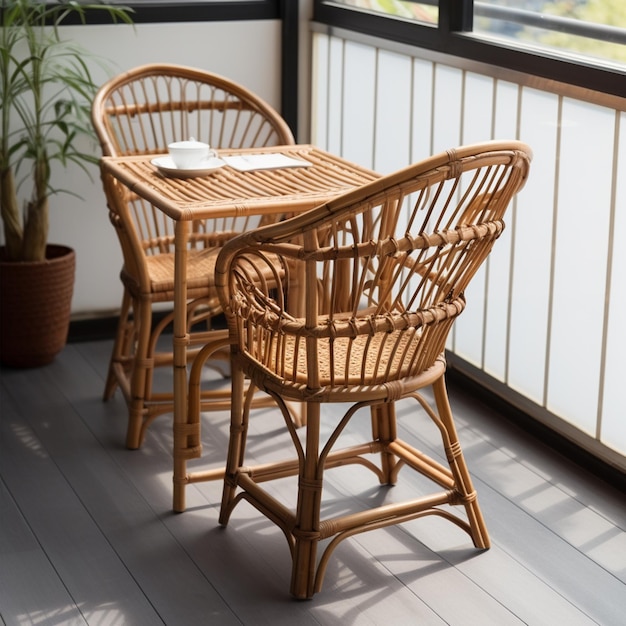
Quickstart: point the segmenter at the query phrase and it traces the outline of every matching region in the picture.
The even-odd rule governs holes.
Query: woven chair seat
[[[329,386],[376,385],[405,378],[413,375],[415,361],[419,360],[420,330],[414,329],[407,331],[396,331],[392,333],[380,333],[370,336],[359,336],[354,339],[340,337],[333,340],[321,339],[315,342],[318,361],[320,387]],[[306,349],[302,349],[304,342],[296,342],[295,338],[290,336],[286,341],[284,355],[269,365],[272,370],[285,372],[285,380],[292,379],[299,383],[308,383]]]
[[[190,298],[195,298],[209,295],[214,287],[214,275],[215,265],[219,249],[215,248],[188,251],[186,276],[188,294]],[[150,283],[150,291],[153,295],[155,301],[172,301],[174,294],[174,253],[146,256],[146,266],[148,270]]]
[[[386,401],[398,399],[410,392],[422,388],[425,380],[432,379],[435,365],[420,352],[420,330],[401,332],[397,331],[388,335],[379,334],[368,338],[362,336],[351,342],[344,338],[319,340],[316,345],[320,377],[315,388],[310,385],[305,364],[306,352],[295,347],[299,342],[288,336],[277,351],[283,355],[276,360],[276,348],[270,352],[271,358],[266,364],[252,362],[240,356],[241,367],[255,384],[284,398],[297,401],[318,402],[346,402],[351,398],[355,401]],[[422,368],[424,361],[428,363],[426,369]],[[299,366],[294,368],[294,360]],[[442,363],[437,362],[439,370]]]
[[[250,376],[254,376],[255,368],[259,366],[265,369],[264,382],[281,389],[289,395],[288,386],[295,385],[294,397],[301,393],[301,385],[310,385],[308,349],[315,351],[319,376],[318,381],[319,388],[339,388],[344,391],[346,386],[362,386],[387,385],[393,381],[419,377],[423,371],[432,365],[432,355],[424,352],[423,327],[351,337],[318,338],[310,345],[303,337],[278,333],[268,340],[254,343],[254,353],[246,354],[243,358],[251,361],[245,367]],[[387,394],[382,388],[379,393],[384,398]],[[268,382],[268,378],[274,377],[274,383]],[[256,353],[257,359],[250,358]]]
[[[217,297],[215,291],[215,280],[214,275],[216,262],[219,252],[219,248],[209,248],[205,249],[188,251],[186,276],[187,284],[187,292],[189,299],[211,296]],[[150,278],[151,292],[153,301],[171,301],[174,296],[174,253],[146,256],[146,265]],[[268,281],[274,280],[274,273],[268,269],[261,275]],[[269,259],[279,266],[276,255],[271,255]]]

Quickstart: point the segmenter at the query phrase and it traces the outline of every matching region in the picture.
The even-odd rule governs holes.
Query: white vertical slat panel
[[[564,99],[561,124],[562,132],[559,167],[558,210],[556,229],[554,277],[547,408],[556,414],[567,416],[569,421],[588,433],[595,435],[598,410],[600,365],[601,359],[606,281],[614,139],[614,110],[570,99]]]
[[[624,358],[626,351],[626,326],[624,322],[626,307],[626,290],[624,286],[626,282],[626,248],[623,244],[626,239],[626,113],[620,113],[619,118],[619,151],[617,151],[616,184],[614,210],[612,258],[610,290],[610,300],[606,344],[604,391],[602,402],[602,418],[600,436],[601,441],[626,455],[626,423],[624,405],[624,387],[626,380],[626,366]]]
[[[376,70],[376,48],[352,42],[346,42],[344,58],[344,69],[345,81],[344,85],[342,143],[344,157],[363,166],[372,168],[374,160],[375,106]]]
[[[433,153],[437,153],[459,145],[461,138],[462,105],[463,85],[463,72],[459,69],[437,64],[435,68],[433,119],[433,127],[432,131],[433,141]]]
[[[505,230],[496,243],[494,249],[487,261],[488,272],[487,277],[487,299],[485,323],[484,370],[490,375],[502,382],[506,381],[508,346],[508,337],[510,309],[510,291],[511,287],[510,274],[512,258],[512,242],[514,235],[514,223],[515,201],[505,216]],[[518,101],[519,87],[515,84],[504,81],[497,81],[495,91],[495,103],[493,121],[493,139],[508,140],[517,139]]]
[[[463,74],[461,70],[436,63],[434,70],[433,114],[432,137],[432,153],[436,154],[459,145],[461,141],[462,102],[463,90]],[[446,345],[447,349],[454,350],[455,327],[454,326]]]
[[[462,143],[467,144],[483,142],[491,139],[494,113],[493,106],[494,82],[492,78],[471,72],[466,72],[465,77],[464,96],[462,116],[463,121],[462,138]]]
[[[344,70],[344,42],[340,39],[332,36],[330,40],[329,53],[328,96],[326,149],[336,154],[342,154],[342,147],[343,109],[343,92]]]
[[[432,62],[419,59],[413,59],[412,126],[411,151],[411,161],[416,162],[426,158],[432,154],[433,100],[433,80],[434,66]]]
[[[479,367],[483,367],[484,324],[485,312],[487,266],[483,264],[467,289],[466,295],[468,306],[455,324],[454,345],[455,352],[467,361]],[[493,120],[493,79],[469,72],[465,74],[464,85],[462,118],[463,122],[461,143],[466,144],[480,143],[491,139]]]
[[[378,66],[376,92],[375,158],[374,167],[379,173],[386,174],[407,166],[410,160],[411,114],[411,101],[412,91],[410,58],[405,55],[379,50],[378,55]]]
[[[512,309],[510,331],[508,385],[543,407],[544,402],[546,359],[551,272],[553,201],[557,156],[558,96],[525,87],[522,93],[520,117],[520,139],[533,147],[534,157],[528,182],[517,202],[515,229],[513,278],[511,294]]]
[[[311,84],[311,141],[315,146],[326,147],[327,128],[328,124],[328,85],[329,37],[321,33],[314,33],[312,38],[313,56],[312,61]]]
[[[375,155],[374,169],[386,175],[409,165],[411,153],[412,91],[412,63],[408,56],[391,52],[379,50],[376,92]],[[399,218],[401,225],[403,218],[405,227],[408,212]]]

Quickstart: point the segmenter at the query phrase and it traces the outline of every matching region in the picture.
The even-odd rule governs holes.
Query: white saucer
[[[169,176],[184,178],[202,176],[214,171],[226,165],[225,162],[218,158],[211,158],[204,162],[192,168],[185,169],[177,168],[170,156],[157,157],[150,162],[162,173]]]

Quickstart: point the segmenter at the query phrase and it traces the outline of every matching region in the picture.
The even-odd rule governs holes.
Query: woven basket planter
[[[68,333],[75,274],[75,253],[71,248],[48,244],[45,262],[5,262],[0,248],[0,362],[7,366],[24,368],[41,366],[50,363],[66,344]]]

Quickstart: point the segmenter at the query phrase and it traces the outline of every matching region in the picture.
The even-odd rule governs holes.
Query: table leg
[[[189,343],[189,338],[187,326],[187,249],[190,221],[177,221],[175,225],[174,317],[173,326],[173,382],[174,404],[174,435],[173,507],[175,511],[180,512],[185,511],[186,459],[181,459],[177,453],[185,443],[177,440],[182,436],[179,426],[186,422],[187,416],[187,347]]]

